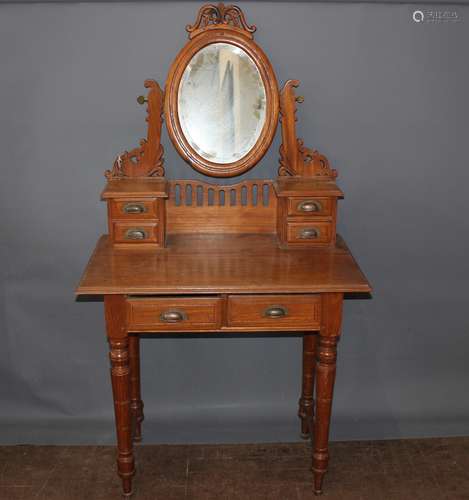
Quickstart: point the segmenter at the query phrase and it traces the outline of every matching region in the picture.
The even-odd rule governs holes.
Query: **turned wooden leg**
[[[301,420],[301,438],[308,439],[313,428],[314,414],[314,386],[316,363],[316,352],[317,334],[308,333],[303,335],[303,353],[302,376],[302,390],[299,402],[299,408],[298,415]]]
[[[314,480],[314,492],[317,496],[322,493],[322,485],[324,477],[327,471],[329,458],[328,446],[331,412],[336,369],[337,347],[340,331],[343,295],[336,293],[329,293],[322,296],[322,316],[321,327],[317,349],[316,378],[316,406],[314,428],[313,468]]]
[[[118,453],[117,460],[118,473],[122,480],[123,492],[124,496],[132,496],[132,478],[135,472],[134,460],[132,447],[130,401],[130,388],[129,341],[126,330],[125,311],[125,297],[118,295],[107,295],[105,299],[105,307],[106,325],[110,348],[111,375],[114,403]]]
[[[138,335],[129,335],[129,350],[130,372],[130,407],[132,418],[133,441],[140,442],[142,439],[141,426],[144,419],[143,408],[143,402],[141,398],[140,367],[140,340]]]

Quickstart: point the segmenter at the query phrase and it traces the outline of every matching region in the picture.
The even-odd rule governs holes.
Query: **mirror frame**
[[[209,24],[203,28],[188,26],[190,40],[178,54],[169,71],[165,88],[165,101],[164,110],[167,129],[172,142],[179,153],[195,170],[212,177],[231,177],[239,175],[251,169],[262,159],[272,142],[278,125],[279,109],[279,91],[276,77],[269,60],[263,51],[252,39],[252,31],[222,23],[217,24]],[[208,45],[215,43],[226,43],[239,47],[249,55],[258,69],[265,88],[266,98],[266,109],[265,122],[257,141],[248,153],[237,161],[229,163],[215,163],[204,158],[191,146],[183,133],[178,114],[178,92],[181,79],[188,64],[196,53]]]

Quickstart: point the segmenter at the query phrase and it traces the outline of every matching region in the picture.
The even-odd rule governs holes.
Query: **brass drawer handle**
[[[147,232],[142,229],[130,229],[126,231],[125,235],[125,239],[132,240],[143,240],[147,238],[148,236]]]
[[[322,204],[317,201],[311,200],[307,200],[309,201],[304,201],[298,204],[297,206],[297,210],[300,211],[307,213],[320,212],[322,209]]]
[[[187,315],[184,312],[175,310],[169,310],[161,313],[160,317],[161,321],[168,323],[175,323],[183,321],[187,319]]]
[[[299,234],[299,238],[302,239],[315,239],[319,237],[320,233],[318,229],[314,228],[307,228],[302,230]]]
[[[128,203],[123,206],[123,212],[127,214],[140,214],[144,213],[148,210],[147,209],[145,205],[141,203]]]
[[[266,317],[274,319],[284,317],[288,315],[287,309],[281,306],[271,306],[265,310],[264,315]]]
[[[300,212],[312,213],[313,212],[319,212],[322,210],[322,206],[318,201],[310,200],[306,200],[308,201],[303,201],[296,206],[296,209]]]

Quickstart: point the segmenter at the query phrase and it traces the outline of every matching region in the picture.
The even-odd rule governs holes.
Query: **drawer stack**
[[[166,183],[165,179],[151,180],[123,180],[109,181],[102,195],[102,199],[106,200],[108,204],[108,223],[110,239],[116,246],[138,248],[165,247],[165,213]]]
[[[300,180],[296,178],[287,178],[276,181],[275,188],[278,199],[277,212],[277,231],[281,247],[318,247],[335,245],[336,237],[336,227],[337,199],[343,196],[341,191],[337,187],[335,183],[330,181]]]

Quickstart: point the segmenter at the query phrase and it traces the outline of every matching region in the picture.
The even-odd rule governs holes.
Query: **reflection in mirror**
[[[195,54],[187,66],[180,81],[178,96],[178,114],[181,127],[186,139],[194,150],[203,158],[214,163],[226,164],[234,162],[244,157],[256,143],[262,131],[266,117],[266,91],[259,70],[248,54],[240,48],[226,43],[214,43],[205,47]]]

